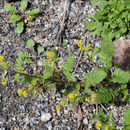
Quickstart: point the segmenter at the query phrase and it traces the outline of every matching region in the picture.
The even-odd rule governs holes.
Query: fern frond
[[[96,102],[104,103],[107,103],[111,101],[116,99],[119,94],[119,90],[114,90],[110,88],[99,88],[101,89],[97,92],[96,93],[96,100],[95,98]]]

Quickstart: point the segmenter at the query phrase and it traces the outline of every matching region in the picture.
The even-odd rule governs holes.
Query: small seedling
[[[41,12],[40,11],[39,9],[34,9],[30,11],[29,10],[28,14],[26,10],[28,5],[28,0],[21,0],[20,5],[20,10],[19,10],[14,6],[10,4],[6,4],[4,7],[5,11],[9,12],[11,15],[10,22],[12,23],[16,23],[16,32],[17,34],[21,34],[24,30],[24,28],[25,24],[29,21],[32,21],[35,15],[36,15]]]

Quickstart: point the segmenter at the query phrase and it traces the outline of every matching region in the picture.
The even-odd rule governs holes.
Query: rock
[[[7,118],[7,116],[5,115],[0,115],[0,124],[2,124],[6,122]]]
[[[50,113],[42,113],[41,117],[41,121],[46,122],[50,120],[52,116],[51,115]]]
[[[68,114],[68,110],[64,110],[64,114]]]
[[[130,40],[128,39],[123,39],[121,36],[121,38],[114,41],[114,55],[113,60],[114,58],[114,64],[119,64],[122,70],[123,69],[124,70],[129,69],[130,71]]]
[[[86,126],[88,123],[88,119],[86,118],[85,119],[84,117],[83,122]]]

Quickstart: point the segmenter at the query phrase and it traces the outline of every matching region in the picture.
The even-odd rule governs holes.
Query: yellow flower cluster
[[[53,53],[49,51],[46,53],[46,56],[50,62],[54,61],[56,59],[53,57]]]
[[[2,75],[1,84],[4,85],[6,84],[7,80],[4,75],[3,73]]]
[[[69,94],[68,93],[68,97],[71,103],[75,98],[76,98],[81,95],[77,92],[73,92]]]
[[[46,54],[47,58],[52,58],[52,52],[49,52],[49,50]]]
[[[4,60],[4,56],[0,56],[0,62],[3,62]]]
[[[19,95],[19,96],[23,95],[24,97],[28,97],[28,93],[25,88],[20,89],[20,87],[17,92]]]
[[[96,126],[95,126],[97,130],[100,130],[102,125],[100,121],[97,121],[96,124]]]
[[[60,111],[61,108],[60,105],[56,105],[56,110],[59,111]]]
[[[80,50],[85,51],[85,55],[84,53],[85,56],[87,52],[92,48],[90,44],[87,45],[87,47],[83,45],[83,41],[81,40],[78,41],[78,45],[80,48]]]

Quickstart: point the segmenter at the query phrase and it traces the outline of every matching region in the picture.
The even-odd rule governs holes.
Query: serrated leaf
[[[21,0],[20,5],[21,10],[26,10],[28,4],[28,0]]]
[[[5,11],[10,12],[10,11],[12,8],[11,4],[6,4],[4,7],[4,9]]]
[[[97,70],[93,70],[89,76],[90,79],[89,79],[92,85],[95,86],[96,86],[96,84],[100,83],[105,77],[106,79],[107,74],[103,69],[99,69]]]
[[[33,40],[32,39],[28,39],[30,40],[27,40],[27,46],[30,47],[34,47],[35,44]]]
[[[127,72],[120,70],[122,69],[117,68],[114,72],[113,76],[111,80],[113,83],[128,83],[130,79],[130,73],[126,71]]]
[[[17,24],[16,31],[17,34],[21,34],[23,32],[24,28],[24,24],[25,23],[21,22]]]
[[[48,68],[47,66],[43,72],[43,75],[44,79],[47,79],[52,76],[54,68],[53,70],[52,66],[48,66]]]
[[[44,52],[44,48],[45,47],[42,46],[38,47],[38,52],[39,54],[43,52]]]
[[[91,0],[91,4],[95,6],[97,6],[101,9],[105,9],[104,8],[107,4],[108,3],[107,0]]]
[[[114,47],[112,41],[108,38],[105,37],[103,40],[103,43],[101,45],[101,50],[99,54],[99,56],[101,60],[108,68],[111,67],[112,63],[111,65],[112,56],[114,55]]]
[[[124,117],[124,121],[125,127],[129,127],[128,126],[130,127],[130,109],[126,109],[125,112]]]
[[[44,58],[42,61],[42,65],[44,66],[48,66],[48,64],[46,60]]]
[[[97,23],[95,22],[90,22],[86,24],[86,28],[91,31],[93,31],[96,27]]]
[[[11,19],[11,23],[13,23],[17,22],[21,20],[21,17],[19,15],[13,14],[12,13]]]
[[[66,59],[66,63],[64,64],[62,64],[63,70],[65,70],[69,72],[73,71],[73,66],[72,66],[74,62],[75,58],[75,56],[70,56]]]
[[[12,15],[14,13],[15,15],[18,11],[17,8],[14,6],[9,5],[11,4],[6,4],[4,7],[5,11],[10,12]]]
[[[34,16],[39,13],[40,13],[40,10],[38,9],[34,9],[30,11],[29,11],[28,15],[33,16]]]

